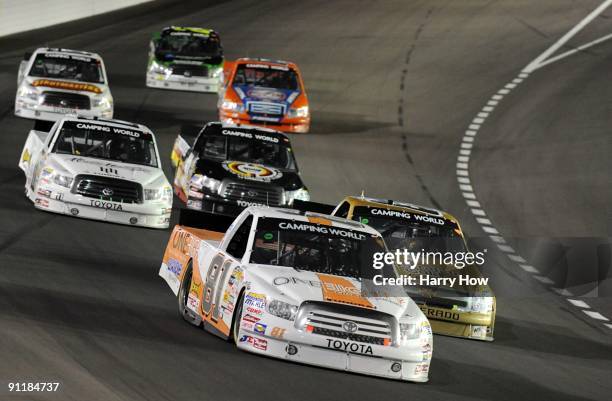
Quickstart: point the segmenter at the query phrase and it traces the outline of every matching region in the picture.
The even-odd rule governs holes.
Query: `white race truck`
[[[18,87],[15,99],[15,115],[19,117],[47,121],[55,121],[61,118],[66,114],[76,114],[91,117],[113,118],[113,98],[111,94],[104,64],[102,58],[97,54],[89,52],[57,48],[40,48],[32,53],[26,53],[19,67],[17,82]]]
[[[26,175],[25,192],[36,208],[52,212],[105,221],[156,228],[168,228],[172,207],[172,189],[163,172],[154,135],[146,126],[117,120],[92,119],[74,116],[67,116],[54,124],[49,132],[30,130],[18,165]]]
[[[364,224],[336,217],[290,209],[251,206],[247,208],[228,226],[218,222],[228,217],[186,209],[181,211],[181,220],[172,233],[166,248],[159,274],[168,284],[178,299],[178,312],[185,320],[223,338],[234,340],[238,348],[251,352],[302,363],[401,380],[421,382],[427,381],[433,346],[431,328],[427,319],[416,304],[408,297],[369,296],[364,290],[362,276],[372,269],[373,254],[386,249],[380,233]],[[207,225],[208,229],[197,228],[193,225]]]

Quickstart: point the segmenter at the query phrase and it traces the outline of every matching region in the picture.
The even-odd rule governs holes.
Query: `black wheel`
[[[239,341],[239,331],[242,319],[243,305],[244,292],[242,292],[236,304],[235,308],[233,321],[232,328],[232,337],[236,345]]]
[[[188,308],[187,309],[187,304],[192,281],[193,272],[192,269],[192,263],[191,260],[187,266],[186,271],[183,277],[179,291],[178,296],[178,311],[180,316],[189,323],[194,325],[199,326],[201,322],[201,318],[194,312]]]

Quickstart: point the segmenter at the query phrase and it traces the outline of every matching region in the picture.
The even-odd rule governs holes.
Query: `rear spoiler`
[[[298,200],[294,200],[292,208],[304,212],[313,212],[328,215],[332,214],[336,206],[322,203],[307,201]]]
[[[183,226],[225,233],[236,217],[217,214],[208,212],[181,208],[183,209],[179,209],[179,219],[178,224]]]

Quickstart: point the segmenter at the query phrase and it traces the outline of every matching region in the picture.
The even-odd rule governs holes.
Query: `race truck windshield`
[[[157,167],[157,160],[154,141],[151,134],[134,129],[116,127],[85,122],[66,121],[63,125],[54,146],[55,153],[102,159],[127,163]]]
[[[33,77],[74,80],[91,83],[104,83],[102,69],[99,60],[84,56],[68,55],[62,53],[48,54],[42,53],[37,55],[35,60],[30,70],[29,75]]]
[[[380,212],[376,214],[380,209],[361,207],[356,207],[354,213],[354,220],[371,226],[381,233],[389,250],[404,249],[415,252],[423,250],[430,252],[466,252],[466,246],[462,237],[457,230],[456,226],[449,224],[442,218],[428,218],[420,221],[415,218],[415,214],[409,213],[397,213],[397,215],[385,215]]]
[[[280,140],[276,141],[255,139],[255,135],[247,133],[241,133],[246,136],[211,136],[207,137],[203,148],[200,153],[200,157],[221,160],[230,160],[261,164],[267,166],[287,170],[296,170],[296,164],[291,147],[287,144]]]
[[[159,58],[163,58],[167,55],[182,56],[192,58],[216,58],[221,57],[221,48],[220,43],[217,37],[213,37],[203,34],[184,32],[173,32],[162,37],[156,49]]]
[[[357,278],[362,278],[362,272],[372,270],[373,253],[385,251],[384,243],[380,237],[365,233],[327,225],[323,225],[306,222],[272,218],[259,218],[253,248],[250,263],[291,267],[300,270]]]
[[[241,85],[262,87],[294,91],[299,90],[297,74],[294,70],[287,67],[277,67],[264,64],[242,64],[237,67],[233,82],[234,85]]]

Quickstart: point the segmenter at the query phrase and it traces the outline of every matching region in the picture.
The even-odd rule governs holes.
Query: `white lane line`
[[[460,176],[467,176],[469,175],[467,171],[465,170],[456,170],[456,174]]]
[[[604,321],[609,321],[609,319],[598,312],[587,310],[581,310],[590,317],[597,320]]]
[[[528,73],[535,71],[540,65],[544,61],[553,54],[573,37],[579,32],[588,24],[612,4],[612,0],[605,0],[595,9],[551,46],[530,63],[522,71]]]
[[[506,241],[502,236],[496,235],[491,235],[490,237],[493,242],[498,243],[506,243]]]
[[[581,300],[571,299],[567,299],[567,301],[577,307],[586,309],[590,309],[590,306],[585,302]]]
[[[481,205],[478,201],[472,200],[466,200],[466,203],[471,207],[480,208],[481,206]]]
[[[470,184],[470,182],[469,178],[465,177],[457,177],[459,183],[468,184]]]
[[[472,210],[471,208],[472,213],[477,216],[484,216],[486,215],[484,211],[481,209],[477,209],[473,208]]]
[[[465,135],[470,136],[475,136],[477,132],[478,131],[470,130],[466,130]]]
[[[567,297],[573,296],[573,295],[570,291],[566,289],[556,288],[552,288],[553,291],[562,296]]]
[[[550,279],[548,277],[537,275],[532,276],[537,280],[544,284],[547,284],[550,285],[555,283]]]
[[[539,274],[539,271],[534,267],[530,265],[526,264],[520,264],[520,267],[525,271],[532,274]]]
[[[469,143],[465,143],[465,142],[461,144],[461,147],[465,149],[471,149],[473,146],[473,144]]]
[[[456,164],[456,168],[461,169],[468,169],[469,167],[468,168],[468,163],[465,163],[459,162],[457,163]]]
[[[524,258],[519,255],[508,254],[507,256],[512,260],[518,263],[526,263],[526,261]]]
[[[463,139],[464,142],[474,142],[474,137],[472,136],[465,136]]]
[[[608,40],[612,38],[612,34],[609,34],[591,42],[585,44],[561,54],[554,57],[550,58],[544,62],[540,63],[534,70],[538,69],[567,57],[591,47]]]
[[[469,149],[461,149],[460,152],[461,155],[464,155],[469,156],[471,154],[471,150]]]
[[[470,126],[469,124],[469,129],[472,130],[479,130],[480,126],[479,124],[471,124]]]
[[[460,184],[459,186],[462,191],[466,191],[473,192],[473,187],[471,185],[467,184]]]
[[[463,192],[462,194],[464,198],[469,199],[476,199],[476,197],[474,193],[468,192]]]
[[[514,254],[515,252],[515,251],[511,246],[502,244],[498,244],[497,247],[502,251],[510,254]],[[511,256],[513,255],[509,255],[507,256]]]
[[[482,225],[492,225],[491,220],[490,220],[486,218],[476,218],[477,222],[478,222]],[[471,189],[471,186],[470,187]]]
[[[489,234],[499,234],[498,230],[493,227],[489,226],[482,226],[482,229]]]
[[[611,329],[612,329],[612,324],[604,323],[605,326]]]

